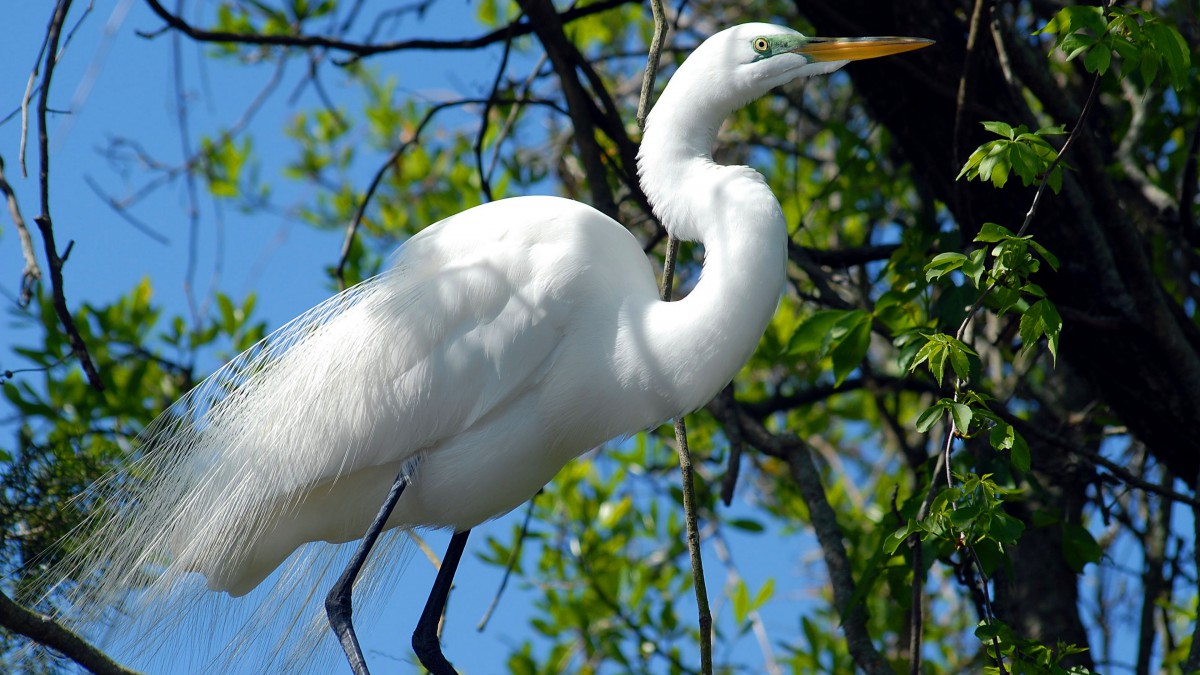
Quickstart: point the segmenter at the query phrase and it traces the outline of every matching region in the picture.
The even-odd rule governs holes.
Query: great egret
[[[728,383],[753,352],[779,301],[785,282],[787,228],[782,211],[761,175],[746,166],[718,166],[710,156],[718,128],[734,110],[784,82],[837,70],[849,61],[903,52],[931,44],[916,38],[811,38],[787,28],[758,23],[731,27],[704,41],[675,73],[649,117],[638,159],[641,183],[663,225],[676,237],[705,244],[704,271],[691,293],[677,303],[660,302],[653,272],[637,240],[617,222],[584,204],[552,197],[517,197],[479,206],[430,226],[402,245],[390,270],[313,308],[219,371],[160,417],[148,430],[140,458],[99,488],[108,504],[67,564],[74,577],[89,579],[80,607],[109,602],[128,588],[163,594],[189,572],[204,574],[209,589],[237,596],[249,592],[305,542],[364,541],[326,601],[329,619],[356,673],[367,672],[350,619],[350,589],[381,528],[450,527],[455,535],[412,643],[420,659],[432,672],[453,672],[437,645],[436,622],[469,530],[527,501],[571,459],[619,435],[634,433],[701,407]]]

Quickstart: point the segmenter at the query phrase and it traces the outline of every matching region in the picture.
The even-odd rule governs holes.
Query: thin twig
[[[19,306],[23,308],[28,306],[32,300],[34,287],[41,278],[41,272],[29,230],[20,211],[15,193],[4,175],[4,160],[0,155],[0,191],[4,194],[11,218],[16,228],[25,264],[22,274],[19,295]]]
[[[502,595],[519,560],[524,541],[528,533],[534,510],[534,504],[540,492],[527,502],[525,516],[517,536],[512,553],[506,565],[500,585],[476,627],[478,632],[483,632],[496,608]]]
[[[688,445],[686,428],[683,416],[675,418],[676,447],[680,465],[686,533],[698,610],[698,624],[700,635],[701,672],[705,675],[712,675],[712,619],[710,610],[700,547],[700,538],[698,528],[698,508],[695,497],[694,470]]]
[[[763,667],[767,675],[782,675],[782,669],[777,661],[771,646],[771,640],[761,614],[756,608],[748,611],[746,617],[751,623],[751,627],[765,662]],[[732,590],[744,582],[734,562],[728,546],[723,537],[718,534],[711,538],[713,548],[719,561],[726,567],[726,587]]]
[[[661,54],[666,34],[666,23],[661,0],[652,0],[651,5],[654,24],[654,30],[648,50],[648,56],[643,78],[636,120],[639,130],[644,131],[649,112]]]
[[[136,229],[160,245],[168,246],[171,239],[159,232],[133,215],[130,209],[118,201],[101,186],[90,175],[85,175],[82,180],[92,191],[95,196],[108,204],[116,214]]]
[[[35,87],[40,87],[37,82],[41,64],[49,44],[50,32],[48,29],[44,36],[27,81],[19,109],[21,114],[21,127],[18,160],[23,178],[28,176],[27,164],[26,159],[29,122],[29,108],[35,92],[39,93]],[[61,22],[58,27],[61,31]]]
[[[480,187],[483,192],[485,200],[489,202],[494,200],[488,173],[485,169],[482,156],[483,152],[483,147],[489,124],[489,118],[494,100],[497,96],[507,68],[512,45],[511,35],[504,43],[504,47],[499,65],[488,96],[480,115],[480,127],[473,145],[473,152],[475,157],[477,173],[480,181]],[[497,139],[496,143],[498,148],[501,141]]]
[[[334,275],[340,292],[346,288],[344,277],[352,246],[356,238],[367,208],[388,170],[393,167],[402,155],[419,141],[421,133],[437,114],[445,109],[458,106],[484,103],[489,99],[458,99],[437,104],[429,108],[412,133],[410,137],[393,150],[374,175],[351,221],[347,226],[340,253],[338,262],[334,270]],[[560,107],[551,102],[539,99],[503,99],[495,102],[514,104],[527,104],[547,106],[563,114],[567,114]]]
[[[455,40],[426,39],[422,38],[380,43],[357,43],[319,35],[251,33],[239,33],[224,31],[212,31],[195,27],[164,8],[158,0],[145,0],[150,9],[172,29],[178,31],[199,42],[207,42],[305,48],[322,48],[340,51],[352,55],[351,62],[379,53],[422,50],[474,50],[504,41],[510,37],[517,37],[534,33],[536,26],[533,21],[518,22],[511,26],[505,26],[474,38]],[[561,13],[560,20],[565,23],[639,1],[635,0],[601,0],[581,7],[574,7]],[[141,33],[143,37],[156,37],[160,31],[152,33]]]
[[[686,426],[683,415],[675,419],[674,426],[677,452],[681,471],[683,504],[685,512],[685,526],[699,616],[701,672],[707,675],[712,674],[712,621],[701,555],[692,461],[688,445]],[[654,23],[654,33],[650,44],[639,101],[637,120],[640,129],[644,132],[659,61],[667,29],[662,0],[650,0]],[[664,263],[661,293],[663,301],[671,301],[675,265],[678,249],[678,240],[671,236],[668,240],[668,248]]]
[[[186,217],[188,222],[188,244],[183,283],[183,290],[193,323],[193,329],[198,333],[201,329],[201,316],[196,303],[194,288],[194,281],[197,262],[200,215],[199,200],[196,176],[194,171],[186,171],[184,175],[184,183],[187,202]],[[171,41],[175,118],[182,157],[194,157],[191,141],[189,108],[184,89],[183,57],[182,52],[183,37],[178,33],[173,33]]]
[[[520,110],[520,106],[513,106],[504,120],[504,124],[497,134],[496,139],[493,144],[492,151],[484,178],[489,182],[495,170],[500,163],[500,156],[502,140],[508,137],[516,123]],[[515,98],[520,99],[528,98],[533,85],[548,57],[543,53],[522,84],[517,90]]]
[[[104,390],[104,385],[68,308],[63,287],[62,266],[67,254],[60,257],[56,246],[50,212],[49,167],[49,145],[47,123],[48,95],[56,61],[60,33],[72,0],[59,0],[48,29],[47,48],[45,52],[45,64],[36,113],[38,125],[39,176],[41,213],[34,219],[42,236],[52,285],[53,302],[58,318],[66,333],[72,349],[93,389],[100,391]]]
[[[732,397],[717,397],[709,408],[728,425],[730,420],[737,419],[747,441],[764,454],[785,462],[808,510],[810,521],[818,539],[829,576],[836,609],[841,619],[841,628],[845,635],[847,647],[858,669],[870,675],[893,675],[894,671],[872,642],[867,622],[867,613],[861,600],[856,601],[857,592],[853,574],[853,566],[845,550],[844,533],[837,521],[837,516],[829,502],[809,446],[801,439],[791,434],[772,434],[762,423],[745,412]]]
[[[1190,648],[1184,670],[1190,673],[1200,670],[1200,620],[1193,624]],[[1193,524],[1194,528],[1193,545],[1193,565],[1196,570],[1200,570],[1200,505],[1193,505]],[[1200,475],[1198,475],[1195,484],[1200,487]]]

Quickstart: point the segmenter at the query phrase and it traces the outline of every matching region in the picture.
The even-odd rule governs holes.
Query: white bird
[[[701,407],[729,382],[753,352],[780,299],[785,283],[787,223],[763,177],[748,167],[717,165],[710,156],[720,124],[737,108],[791,80],[834,71],[852,60],[917,49],[931,42],[912,38],[810,38],[785,27],[746,23],[721,32],[704,41],[678,69],[650,114],[637,161],[642,186],[665,229],[680,239],[704,243],[703,273],[687,297],[673,303],[659,300],[655,275],[638,241],[621,225],[588,205],[553,197],[520,197],[482,205],[430,226],[402,245],[388,271],[317,306],[229,364],[168,410],[150,428],[137,461],[99,487],[111,506],[96,516],[66,571],[94,581],[77,601],[81,608],[111,603],[129,589],[164,595],[189,572],[204,574],[209,589],[237,596],[251,591],[307,541],[345,542],[361,538],[378,516],[382,529],[432,527],[456,531],[443,571],[451,575],[470,528],[523,504],[570,460],[614,437],[637,432]],[[359,568],[352,565],[327,600],[331,620],[356,673],[366,672],[350,620],[349,591]],[[450,672],[426,617],[413,640],[420,659],[434,672]],[[446,600],[433,594],[425,612],[435,620]],[[360,550],[360,566],[378,527]],[[380,510],[391,490],[393,508]]]

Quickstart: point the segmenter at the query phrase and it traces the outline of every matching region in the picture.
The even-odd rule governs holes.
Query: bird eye
[[[752,46],[755,51],[761,53],[768,53],[770,46],[766,38],[760,37],[753,40]]]

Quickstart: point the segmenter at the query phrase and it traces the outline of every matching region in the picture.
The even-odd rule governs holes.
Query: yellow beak
[[[931,45],[934,41],[922,38],[896,37],[825,38],[820,37],[806,38],[806,43],[792,51],[803,55],[812,61],[819,62],[858,60],[880,57],[915,50]]]

